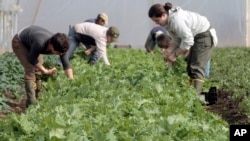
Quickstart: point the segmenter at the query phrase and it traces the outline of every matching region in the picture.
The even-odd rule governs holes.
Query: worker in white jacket
[[[189,55],[187,61],[187,69],[191,84],[196,88],[198,94],[201,95],[205,74],[205,67],[212,54],[213,48],[217,43],[217,37],[215,31],[211,26],[210,23],[206,17],[194,12],[184,10],[179,7],[174,7],[169,2],[164,5],[160,4],[153,4],[149,10],[148,15],[155,23],[160,25],[165,26],[171,37],[171,42],[170,46],[166,50],[167,54],[168,54],[166,58],[167,62],[175,62],[177,57],[185,52],[189,51]]]
[[[74,25],[69,29],[69,33],[68,35],[70,47],[68,51],[67,52],[67,56],[71,59],[74,53],[74,52],[79,45],[80,42],[86,46],[96,46],[97,51],[98,53],[99,59],[103,60],[103,61],[106,65],[110,65],[107,55],[106,47],[107,43],[117,42],[120,34],[119,30],[116,27],[112,26],[108,28],[103,26],[98,25],[94,23],[86,22],[82,22],[84,23],[79,23]],[[89,60],[89,64],[95,64],[93,63],[95,62],[92,63],[92,60]]]

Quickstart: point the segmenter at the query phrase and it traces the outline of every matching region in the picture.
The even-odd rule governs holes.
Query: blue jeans
[[[209,59],[205,67],[205,77],[208,78],[210,73],[210,65],[211,59]]]
[[[80,41],[76,39],[76,33],[74,27],[72,27],[69,29],[68,38],[69,44],[69,48],[67,52],[66,53],[66,54],[69,59],[70,60],[71,60],[73,56],[75,51],[79,45],[80,43]],[[98,53],[96,49],[91,53],[90,59],[89,59],[88,63],[93,64],[95,64],[97,62],[98,58]],[[88,49],[92,46],[84,44],[84,41],[81,43],[83,43],[87,49]],[[60,58],[57,64],[61,66],[62,64],[61,65],[61,61]]]
[[[69,30],[68,34],[69,48],[66,53],[66,54],[70,61],[70,59],[72,59],[74,52],[79,45],[79,43],[76,39],[75,37],[75,33],[76,33],[74,28],[72,26]],[[62,63],[59,56],[59,59],[57,63],[57,65],[62,66]]]
[[[75,51],[79,45],[80,43],[81,42],[77,41],[76,36],[75,38],[76,33],[74,28],[73,27],[69,29],[68,37],[69,43],[69,48],[67,52],[66,53],[66,54],[70,61],[70,58],[71,60],[73,56]]]

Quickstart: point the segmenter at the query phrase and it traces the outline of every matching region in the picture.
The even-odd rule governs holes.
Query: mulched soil
[[[222,119],[223,119],[228,122],[229,125],[249,125],[250,123],[250,119],[245,115],[243,110],[239,108],[239,102],[240,104],[241,100],[234,101],[230,98],[230,94],[227,92],[222,90],[218,90],[217,93],[218,95],[217,99],[218,99],[216,103],[212,105],[207,106],[203,107],[208,111],[212,112],[222,117]],[[26,109],[25,103],[26,99],[26,98],[25,94],[21,99],[18,99],[7,91],[6,91],[2,94],[10,101],[6,104],[8,105],[7,111],[8,110],[11,112],[18,113],[16,114],[24,113]],[[5,118],[8,113],[0,113],[0,118]]]
[[[223,119],[228,122],[229,125],[249,125],[250,123],[250,118],[248,118],[246,114],[245,115],[243,109],[240,108],[239,105],[242,100],[243,99],[234,100],[230,97],[230,93],[222,90],[218,90],[218,99],[216,103],[216,104],[211,105],[207,106],[206,107],[207,110],[216,114],[222,117],[222,119]]]
[[[8,112],[2,113],[0,113],[0,118],[5,118],[7,114],[9,114],[11,112],[19,114],[24,113],[27,107],[26,106],[26,101],[27,97],[28,96],[24,95],[20,98],[17,98],[12,94],[7,91],[4,91],[3,93],[4,97],[9,101],[5,103],[8,105],[5,110],[5,111],[9,111]]]

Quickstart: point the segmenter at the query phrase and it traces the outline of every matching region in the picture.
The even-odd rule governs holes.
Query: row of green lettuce
[[[234,100],[241,101],[239,105],[240,107],[249,118],[250,116],[250,86],[249,88],[250,80],[250,62],[249,64],[250,56],[250,48],[246,47],[235,47],[233,48],[216,48],[214,52],[212,57],[211,72],[210,80],[211,82],[219,84],[219,88],[221,89],[229,92]]]
[[[159,52],[152,54],[145,53],[145,51],[140,49],[120,49],[108,48],[108,55],[112,66],[105,66],[101,61],[90,67],[87,63],[88,57],[84,57],[81,49],[78,50],[71,62],[74,72],[75,80],[70,80],[66,78],[62,69],[58,67],[58,74],[43,82],[44,88],[41,94],[38,105],[30,106],[26,112],[20,115],[15,114],[11,114],[5,119],[0,120],[0,139],[4,141],[10,140],[29,141],[128,141],[181,141],[185,140],[220,141],[225,141],[229,139],[229,125],[219,117],[205,110],[196,94],[194,89],[188,86],[188,77],[185,71],[186,64],[182,58],[179,58],[172,70],[168,69]],[[236,48],[224,49],[216,48],[212,57],[211,72],[211,80],[206,80],[204,91],[208,90],[210,86],[222,87],[240,95],[246,95],[249,76],[248,49],[244,48]],[[2,91],[6,88],[10,90],[22,89],[21,84],[23,75],[22,68],[12,53],[6,53],[0,56],[1,67],[0,72],[1,81],[0,90]],[[50,62],[50,64],[55,64],[57,59],[56,57],[45,56],[45,60]],[[4,109],[6,99],[0,97],[0,103],[1,109]],[[246,100],[242,103],[242,107],[247,107],[250,99],[246,97]],[[13,91],[16,95],[20,97],[20,92]]]

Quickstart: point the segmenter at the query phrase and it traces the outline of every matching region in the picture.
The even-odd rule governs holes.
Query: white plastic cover
[[[109,18],[109,26],[114,26],[118,27],[121,33],[118,44],[129,44],[133,47],[144,48],[144,44],[147,36],[152,27],[155,25],[148,16],[148,11],[152,4],[159,3],[163,4],[167,2],[166,0],[20,0],[20,5],[23,11],[18,14],[18,30],[28,25],[38,25],[44,27],[53,32],[61,32],[68,33],[68,25],[82,22],[87,19],[94,18],[96,17],[98,13],[104,12],[108,14]],[[218,47],[239,46],[249,46],[249,36],[250,31],[249,24],[249,4],[248,0],[172,0],[173,5],[182,7],[184,9],[199,13],[207,17],[212,25],[216,30],[218,38]]]

